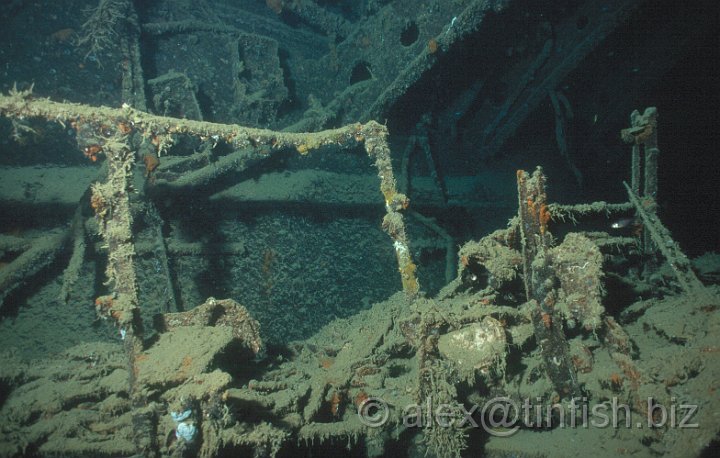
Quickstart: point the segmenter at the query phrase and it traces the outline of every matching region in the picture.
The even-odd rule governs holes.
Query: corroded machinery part
[[[601,326],[604,309],[601,303],[603,293],[602,280],[602,255],[597,245],[585,236],[575,233],[571,233],[566,236],[562,244],[552,249],[551,257],[556,274],[560,282],[560,288],[558,292],[558,302],[556,306],[560,314],[564,317],[568,327],[573,328],[580,326],[588,330],[594,330]]]
[[[488,376],[493,368],[498,368],[498,372],[503,373],[505,365],[505,358],[507,343],[504,328],[498,320],[487,315],[481,322],[472,324],[441,336],[438,341],[438,350],[443,357],[455,364],[459,371],[466,379],[474,381],[475,372],[479,371],[483,376]]]
[[[533,304],[532,318],[536,341],[541,349],[545,370],[559,395],[568,398],[580,397],[581,393],[577,378],[569,356],[569,350],[562,324],[555,309],[556,297],[556,280],[551,253],[552,237],[548,230],[548,226],[551,216],[548,208],[545,190],[545,177],[540,167],[530,176],[522,170],[518,170],[517,175],[519,206],[519,223],[522,247],[523,271],[527,301]]]
[[[211,297],[202,304],[186,312],[169,313],[162,315],[162,325],[165,331],[171,331],[183,326],[200,326],[227,327],[231,329],[233,337],[239,341],[254,354],[258,354],[264,348],[260,335],[259,322],[250,316],[246,308],[232,299],[219,300]]]
[[[478,241],[470,241],[464,244],[458,252],[459,260],[458,272],[464,283],[475,289],[482,289],[489,287],[496,291],[502,291],[507,290],[514,285],[519,276],[522,265],[522,257],[519,251],[515,248],[514,243],[517,238],[517,231],[514,227],[509,229],[496,231]]]

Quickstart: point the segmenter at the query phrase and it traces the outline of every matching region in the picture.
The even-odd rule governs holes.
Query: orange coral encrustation
[[[538,215],[539,219],[540,228],[541,234],[545,235],[544,234],[547,228],[547,225],[551,218],[551,215],[546,204],[542,203],[540,207]]]
[[[148,153],[143,156],[143,160],[145,165],[145,177],[149,177],[160,164],[160,161],[157,155],[153,153]]]

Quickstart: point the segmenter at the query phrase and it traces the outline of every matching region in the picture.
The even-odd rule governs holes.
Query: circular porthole
[[[414,44],[417,40],[419,36],[419,30],[417,24],[414,22],[409,22],[405,27],[401,33],[400,37],[400,41],[402,45],[406,47]]]

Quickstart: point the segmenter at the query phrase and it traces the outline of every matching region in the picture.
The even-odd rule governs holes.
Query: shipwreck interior
[[[713,1],[682,2],[630,0],[247,0],[233,3],[216,0],[5,0],[0,9],[0,456],[203,456],[472,456],[511,457],[606,456],[711,456],[718,447],[720,370],[720,243],[717,175],[720,168],[720,7]],[[569,424],[569,413],[610,411],[620,403],[619,425]],[[539,413],[531,418],[517,414],[526,401]]]

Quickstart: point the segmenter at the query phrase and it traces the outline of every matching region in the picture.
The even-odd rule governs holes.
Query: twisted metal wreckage
[[[652,419],[652,409],[643,403],[647,396],[666,404],[683,382],[704,384],[716,377],[717,369],[701,370],[709,336],[686,337],[678,353],[688,361],[673,375],[636,360],[638,343],[603,309],[603,259],[636,250],[651,258],[658,250],[672,268],[683,294],[698,301],[688,322],[705,320],[717,300],[696,277],[688,261],[654,213],[658,157],[656,110],[632,114],[632,126],[623,132],[623,139],[634,145],[629,203],[564,206],[548,202],[542,170],[517,173],[518,213],[508,227],[459,248],[456,277],[432,300],[421,293],[403,216],[410,202],[396,184],[385,127],[372,121],[314,133],[292,133],[152,115],[144,111],[140,65],[127,67],[124,89],[131,104],[118,109],[57,102],[33,97],[31,91],[15,91],[0,97],[0,112],[22,130],[26,118],[41,118],[73,127],[80,147],[90,157],[105,155],[106,177],[93,185],[90,199],[107,251],[107,279],[113,293],[96,299],[97,314],[114,321],[123,337],[124,363],[112,345],[96,347],[98,359],[89,372],[98,385],[86,393],[63,378],[57,391],[69,393],[49,416],[42,404],[12,415],[13,427],[2,433],[15,448],[35,447],[44,454],[63,453],[121,455],[216,455],[223,450],[251,448],[257,456],[276,453],[289,443],[355,443],[362,437],[368,457],[382,454],[386,446],[409,428],[402,422],[403,406],[429,402],[434,406],[468,400],[476,403],[510,393],[552,401],[586,397],[601,400],[621,393],[635,411]],[[225,170],[242,170],[288,148],[303,154],[328,146],[346,150],[361,144],[375,164],[386,211],[382,226],[392,239],[404,292],[346,320],[335,321],[295,349],[293,356],[241,387],[217,362],[221,357],[250,358],[262,350],[261,329],[244,307],[231,300],[210,299],[191,311],[163,314],[160,337],[152,343],[145,340],[134,265],[132,181],[137,157],[143,157],[151,174],[158,154],[179,135],[228,144],[234,150],[210,166],[192,170],[192,158],[175,164],[177,179],[167,185],[181,187],[206,183]],[[84,249],[83,220],[78,212],[69,231],[29,247],[0,273],[3,295],[16,288],[66,241],[73,239],[73,255],[64,276],[63,294],[67,294],[77,277]],[[551,224],[635,211],[645,227],[640,248],[633,237],[612,237],[602,232],[570,232],[557,246],[550,230]],[[520,111],[505,110],[487,130],[493,146],[508,136],[539,93],[547,93],[570,69],[558,64],[554,73],[540,79],[541,91],[518,92],[510,104],[527,97]],[[423,427],[424,446],[437,456],[456,456],[466,447],[466,430],[432,423]],[[664,452],[699,450],[717,433],[712,427],[696,430],[691,437],[680,437],[676,431],[659,427],[643,436]],[[370,429],[358,415],[375,398],[384,399],[388,422]],[[477,11],[470,8],[458,27],[438,35],[438,41],[452,39]],[[25,366],[15,378],[21,390],[33,391],[18,381],[42,376]],[[500,454],[518,445],[490,440],[485,449]],[[505,293],[518,288],[525,291],[520,305],[505,303]],[[712,409],[700,411],[699,423],[712,424]],[[84,425],[84,429],[61,427],[62,421]],[[651,304],[641,304],[632,313],[641,315]],[[313,343],[324,342],[320,361]],[[382,105],[393,97],[380,95],[375,105]],[[466,394],[467,388],[482,387],[481,394]],[[137,56],[137,47],[126,42],[129,54]],[[407,68],[410,73],[424,65],[416,61]],[[668,306],[656,302],[654,310],[665,311]],[[70,361],[81,360],[72,351],[66,355]],[[509,360],[521,361],[520,368],[508,366]],[[599,368],[601,360],[617,370]],[[537,348],[542,364],[532,359]],[[323,125],[317,119],[302,126]],[[577,52],[589,52],[589,42]]]
[[[571,233],[556,247],[549,229],[551,221],[636,210],[646,227],[648,254],[658,248],[670,263],[684,292],[702,300],[703,307],[714,302],[653,212],[657,149],[655,109],[633,114],[633,127],[622,133],[633,144],[633,184],[628,186],[629,204],[550,205],[544,191],[545,178],[540,168],[531,175],[518,170],[519,213],[506,228],[460,248],[459,275],[434,300],[421,297],[401,212],[408,207],[408,199],[396,189],[384,127],[374,122],[310,134],[287,133],[155,116],[125,106],[120,109],[90,107],[33,98],[29,90],[0,97],[0,114],[17,119],[36,117],[72,124],[79,132],[87,129],[107,135],[95,137],[107,159],[107,179],[93,185],[91,199],[108,252],[107,276],[113,293],[97,299],[97,312],[114,320],[124,338],[128,380],[126,414],[103,432],[113,431],[113,453],[173,453],[198,447],[202,456],[211,456],[227,446],[251,446],[264,453],[276,453],[288,438],[304,441],[365,437],[369,448],[379,451],[392,432],[387,429],[369,430],[354,412],[373,396],[379,396],[395,407],[429,399],[439,404],[457,402],[457,381],[466,379],[473,385],[477,374],[493,391],[502,387],[509,352],[522,350],[533,334],[542,354],[543,368],[552,384],[549,392],[562,399],[584,395],[577,375],[591,364],[569,346],[565,333],[574,328],[583,333],[600,334],[612,358],[629,382],[629,397],[642,413],[641,394],[649,391],[660,401],[668,395],[655,387],[633,360],[633,342],[614,319],[604,314],[601,285],[603,253],[635,245],[634,238],[611,237],[603,233]],[[232,376],[212,366],[215,357],[229,348],[252,356],[262,349],[257,322],[235,301],[211,299],[189,312],[164,314],[162,337],[149,347],[144,340],[135,283],[130,185],[135,155],[134,141],[151,132],[155,135],[195,135],[207,138],[217,136],[237,148],[232,160],[246,165],[266,157],[268,149],[293,148],[302,153],[330,143],[344,149],[359,142],[375,161],[387,212],[383,224],[395,248],[405,296],[381,305],[385,312],[370,322],[369,311],[329,328],[348,326],[355,331],[340,348],[326,349],[335,362],[317,372],[317,361],[304,352],[242,388],[233,387]],[[428,443],[438,455],[458,453],[463,447],[464,431],[437,426],[424,431]],[[502,305],[502,293],[522,277],[527,301],[518,308]],[[245,423],[248,410],[260,408],[272,422]],[[469,295],[461,293],[482,274],[487,278],[486,286]],[[162,438],[168,429],[182,437],[168,450]],[[183,341],[183,351],[168,358],[167,347]],[[389,425],[399,424],[401,411],[391,407]],[[161,414],[172,411],[175,425]],[[641,157],[645,159],[643,180],[640,174]],[[638,195],[641,181],[645,183],[643,198]],[[93,440],[86,444],[88,450],[97,445]],[[210,341],[210,349],[197,343]]]

